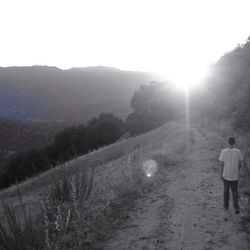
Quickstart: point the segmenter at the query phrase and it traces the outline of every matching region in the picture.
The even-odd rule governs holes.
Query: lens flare
[[[144,172],[146,176],[150,178],[151,177],[155,174],[158,168],[157,164],[155,160],[150,159],[144,162],[142,167]]]

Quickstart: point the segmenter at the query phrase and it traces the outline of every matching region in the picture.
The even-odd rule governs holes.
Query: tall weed
[[[7,203],[3,201],[2,206],[3,206],[4,218],[1,219],[0,224],[0,243],[1,249],[10,250],[41,249],[43,244],[44,235],[41,228],[32,216],[31,210],[24,203],[22,199],[20,191],[18,190],[19,203],[19,207],[16,207],[11,204]]]
[[[249,136],[241,136],[241,149],[243,157],[243,167],[244,175],[248,176],[249,178],[250,176],[250,141]]]
[[[3,201],[3,207],[4,217],[0,222],[0,248],[6,250],[47,249],[56,250],[71,249],[77,246],[85,245],[88,240],[86,233],[86,228],[88,224],[86,223],[85,204],[89,197],[92,189],[94,177],[94,169],[90,168],[85,168],[76,161],[76,163],[69,173],[69,169],[61,167],[52,178],[52,182],[46,191],[46,194],[41,202],[40,206],[37,210],[35,216],[32,216],[30,207],[24,203],[19,188],[18,190],[19,204],[18,208]]]
[[[76,159],[71,169],[69,169],[73,171],[68,170],[65,165],[62,165],[56,172],[52,173],[51,178],[51,184],[49,187],[49,199],[60,202],[68,202],[74,199],[78,201],[85,201],[88,199],[92,189],[94,177],[94,167],[88,167],[81,166],[80,160]]]
[[[94,174],[94,168],[84,168],[78,160],[76,160],[71,174],[64,166],[54,174],[52,183],[48,190],[48,194],[45,200],[42,204],[43,210],[43,216],[45,228],[46,243],[47,249],[69,249],[84,244],[88,241],[86,234],[86,227],[87,225],[85,220],[86,216],[85,211],[86,204],[85,203],[89,197],[93,186]]]

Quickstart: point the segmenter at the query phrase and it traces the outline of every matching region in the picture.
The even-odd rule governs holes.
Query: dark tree
[[[128,116],[127,120],[127,124],[129,132],[133,135],[139,134],[148,131],[157,127],[161,125],[166,122],[174,119],[180,115],[180,107],[183,103],[183,97],[177,101],[176,97],[177,93],[174,91],[173,87],[169,82],[164,82],[156,83],[154,82],[149,85],[142,85],[139,90],[135,92],[131,100],[131,105],[133,112]]]
[[[91,119],[88,123],[87,126],[87,132],[86,139],[85,143],[89,150],[97,149],[101,146],[107,145],[114,142],[118,139],[124,134],[125,130],[125,126],[124,122],[120,119],[109,113],[102,113],[96,118]]]

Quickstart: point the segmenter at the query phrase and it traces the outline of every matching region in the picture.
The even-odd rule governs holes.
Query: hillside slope
[[[169,123],[155,130],[140,136],[119,142],[79,158],[75,161],[68,162],[64,168],[68,175],[72,174],[72,167],[77,164],[82,168],[87,165],[95,168],[95,178],[91,197],[97,202],[106,202],[114,197],[121,188],[119,184],[128,173],[133,170],[126,156],[132,150],[144,148],[147,152],[141,165],[133,167],[143,168],[143,162],[154,159],[157,165],[157,172],[153,175],[148,175],[141,171],[141,180],[149,183],[151,187],[151,191],[142,194],[136,201],[132,209],[128,207],[126,219],[121,219],[119,226],[105,230],[107,238],[95,242],[95,249],[198,249],[218,249],[233,250],[237,249],[246,250],[250,248],[247,240],[249,236],[240,224],[242,217],[246,215],[246,205],[241,194],[241,215],[235,215],[231,209],[226,213],[222,208],[222,184],[220,180],[219,167],[217,159],[219,152],[223,145],[224,141],[216,132],[195,126],[188,128],[184,124]],[[50,182],[50,177],[54,169],[46,173],[22,183],[20,187],[25,204],[34,204],[40,201],[44,190]],[[0,192],[0,199],[6,199],[17,205],[16,186]],[[126,178],[123,189],[128,187],[129,183]]]
[[[159,80],[159,76],[150,73],[126,71],[111,68],[103,67],[74,68],[67,70],[62,70],[56,67],[38,66],[30,67],[14,67],[0,68],[0,117],[4,118],[24,121],[29,120],[59,120],[75,122],[84,122],[97,115],[103,112],[111,112],[123,118],[127,116],[130,110],[129,100],[141,84],[148,84],[152,81]]]

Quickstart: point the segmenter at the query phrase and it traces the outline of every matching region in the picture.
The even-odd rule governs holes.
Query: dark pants
[[[231,188],[233,200],[233,205],[235,210],[237,210],[239,209],[238,200],[238,181],[230,181],[223,179],[224,185],[224,208],[228,209],[229,205],[229,189]]]

